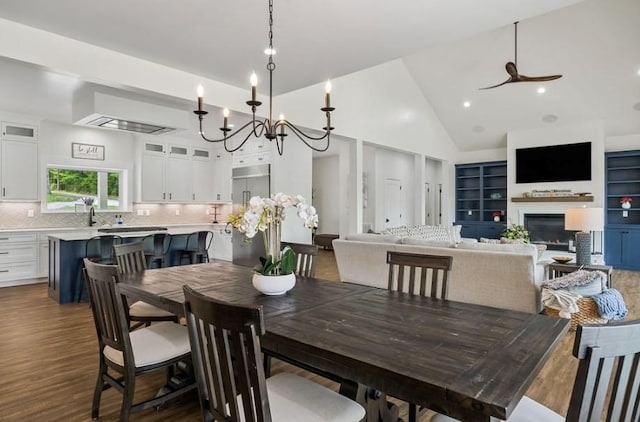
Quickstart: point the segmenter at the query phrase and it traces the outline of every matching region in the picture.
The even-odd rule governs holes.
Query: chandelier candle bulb
[[[202,86],[203,85],[198,85],[197,90],[197,97],[198,107],[198,111],[202,111],[203,101],[204,90]]]
[[[229,110],[230,109],[226,108],[223,111],[223,128],[226,129],[228,128],[228,124]]]
[[[257,92],[257,75],[253,72],[250,78],[251,90],[251,101],[254,102],[256,101]]]
[[[326,108],[330,108],[330,95],[332,87],[330,80],[329,82],[328,80],[325,86],[325,106]]]

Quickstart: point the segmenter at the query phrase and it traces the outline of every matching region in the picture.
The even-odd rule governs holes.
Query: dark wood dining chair
[[[266,332],[262,305],[235,305],[209,298],[185,285],[183,289],[185,298],[184,306],[190,338],[203,421],[215,420],[232,422],[277,421],[360,421],[365,415],[365,409],[354,401],[309,380],[292,374],[282,373],[266,379],[260,361],[261,352],[260,338]]]
[[[435,299],[446,299],[449,273],[451,269],[453,257],[449,256],[444,256],[387,251],[387,261],[389,265],[388,282],[388,290],[408,293],[412,295],[428,296]],[[427,408],[422,408],[415,404],[409,402],[409,422],[416,422],[422,413],[426,412]]]
[[[521,400],[507,421],[520,421],[525,416],[530,420],[553,422],[567,421],[573,422],[626,421],[638,421],[640,417],[640,366],[640,320],[604,325],[578,325],[573,348],[573,355],[579,360],[578,367],[566,417],[560,415],[543,405],[525,396]],[[435,415],[431,422],[448,422],[456,419],[442,415]]]
[[[161,232],[148,235],[143,240],[145,247],[145,256],[147,268],[161,268],[165,267],[169,264],[168,260],[168,256],[171,245],[172,238],[169,233]]]
[[[118,266],[98,264],[84,258],[84,271],[98,340],[99,362],[99,370],[93,398],[91,416],[94,420],[98,418],[102,391],[113,387],[123,394],[119,421],[128,421],[130,413],[160,405],[196,388],[195,382],[178,384],[173,382],[174,366],[179,362],[189,360],[191,356],[188,331],[186,327],[172,322],[162,322],[130,332],[124,298],[118,288]],[[135,404],[133,402],[136,376],[164,369],[167,370],[167,387],[165,393]]]
[[[208,251],[214,236],[213,231],[198,231],[188,235],[185,248],[179,251],[180,255],[180,263],[181,265],[184,258],[188,258],[191,264],[209,262],[209,256]]]
[[[283,241],[282,247],[289,246],[296,253],[296,268],[294,272],[298,275],[306,277],[315,277],[316,264],[319,246],[318,245],[294,243],[284,243]]]
[[[127,243],[113,246],[114,254],[118,269],[121,274],[130,274],[142,272],[146,270],[146,263],[143,242],[135,242],[133,243]],[[178,317],[174,314],[162,309],[142,301],[136,301],[129,306],[129,320],[134,323],[132,329],[137,328],[143,325],[149,326],[152,322],[163,321],[167,321],[178,322]]]
[[[388,283],[388,290],[393,291],[405,292],[413,295],[418,294],[422,296],[429,296],[436,299],[446,299],[449,272],[450,272],[453,258],[450,256],[443,256],[387,251],[387,263],[389,264]]]

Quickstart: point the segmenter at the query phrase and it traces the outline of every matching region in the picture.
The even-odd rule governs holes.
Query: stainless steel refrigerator
[[[251,197],[255,196],[268,197],[270,194],[270,166],[267,164],[254,166],[235,168],[232,171],[233,182],[232,189],[233,210],[234,214],[242,206],[246,208]],[[262,233],[259,231],[249,244],[243,234],[234,229],[232,241],[233,249],[233,263],[245,266],[254,267],[260,263],[259,256],[265,256],[265,250],[263,242]]]

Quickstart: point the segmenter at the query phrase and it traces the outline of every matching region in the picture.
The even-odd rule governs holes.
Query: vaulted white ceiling
[[[640,2],[636,0],[453,0],[400,0],[389,2],[322,0],[274,0],[274,41],[277,69],[274,91],[283,93],[401,57],[459,149],[470,150],[502,147],[508,130],[603,119],[609,134],[640,133],[640,46]],[[267,1],[148,0],[95,2],[83,0],[0,0],[0,17],[245,88],[250,71],[255,70],[263,80],[266,76],[264,49],[267,42]],[[69,97],[82,82],[61,75],[43,76],[38,68],[21,72],[18,63],[0,62],[4,75],[13,74],[11,82],[0,77],[1,91],[24,96],[24,85],[41,84],[44,91],[40,98],[47,106]],[[536,95],[537,84],[513,84],[481,92],[477,88],[505,81],[504,63],[513,59],[513,25],[519,19],[518,68],[525,75],[561,73],[563,78],[545,84],[546,94]],[[19,101],[3,97],[0,107],[5,109],[11,103],[19,109]],[[548,115],[557,116],[556,123],[544,123],[542,117]],[[57,78],[57,87],[48,86],[51,77]],[[471,108],[462,107],[463,101],[471,101]]]

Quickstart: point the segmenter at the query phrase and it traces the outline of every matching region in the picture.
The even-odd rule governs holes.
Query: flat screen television
[[[591,181],[591,142],[578,143],[538,147],[516,149],[516,183],[527,183],[573,181]]]

